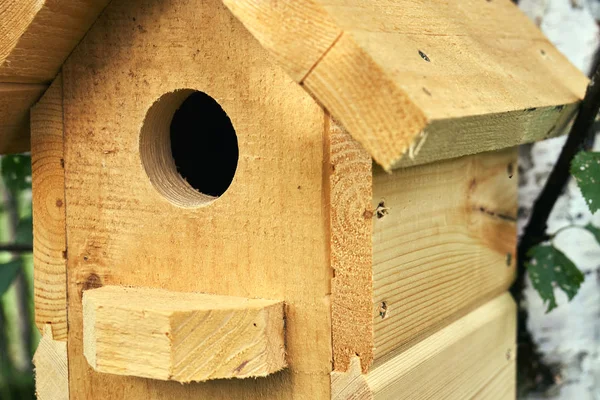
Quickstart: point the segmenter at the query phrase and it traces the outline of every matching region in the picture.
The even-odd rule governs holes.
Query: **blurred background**
[[[528,284],[525,295],[526,306],[528,313],[528,327],[546,362],[555,372],[554,384],[542,393],[521,395],[527,399],[600,400],[600,248],[591,236],[577,229],[572,229],[557,236],[555,243],[585,274],[585,280],[577,296],[569,303],[562,292],[558,293],[559,307],[548,314],[537,292]],[[519,0],[518,5],[540,28],[559,50],[576,66],[588,75],[598,62],[600,7],[600,0]],[[520,147],[519,229],[523,228],[528,219],[532,204],[543,186],[566,139],[563,137]],[[559,228],[569,225],[584,225],[591,222],[600,227],[600,212],[592,217],[575,183],[572,179],[565,192],[558,201],[548,221],[548,232],[556,232]],[[596,152],[600,149],[600,137],[597,133],[594,148]],[[596,132],[600,131],[596,122]]]
[[[29,155],[11,155],[1,157],[0,201],[0,400],[34,399],[34,385],[32,364],[31,360],[40,337],[34,325],[33,302],[33,265],[31,249],[32,244],[31,193],[31,160]]]
[[[33,321],[33,285],[31,205],[31,160],[27,154],[1,157],[0,202],[0,400],[34,399],[33,370],[31,360],[40,337]],[[525,301],[529,316],[529,328],[544,357],[555,373],[554,383],[543,393],[520,393],[522,399],[600,400],[600,249],[586,232],[570,231],[557,237],[557,246],[574,261],[587,277],[576,298],[570,303],[559,293],[560,306],[549,314],[545,314],[545,307],[538,295],[529,285],[526,290]],[[579,68],[586,73],[598,62],[600,7],[600,0],[519,0],[518,5],[544,32],[555,45]],[[559,138],[521,147],[520,152],[520,191],[519,228],[523,227],[528,219],[532,204],[543,186],[561,149],[565,139]],[[591,221],[600,227],[600,214],[592,217],[575,184],[572,182],[555,207],[549,222],[549,231],[553,232],[566,225],[583,225]],[[599,137],[594,149],[600,149]]]

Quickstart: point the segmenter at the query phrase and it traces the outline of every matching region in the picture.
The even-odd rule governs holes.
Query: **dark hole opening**
[[[206,195],[217,197],[221,196],[229,187],[234,177],[238,161],[239,153],[237,137],[231,121],[226,113],[213,98],[202,92],[195,92],[188,97],[174,114],[170,127],[170,136],[172,156],[178,172],[193,188]]]

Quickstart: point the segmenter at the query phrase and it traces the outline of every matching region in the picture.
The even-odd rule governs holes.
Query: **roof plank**
[[[22,84],[0,83],[0,154],[11,154],[29,151],[30,145],[29,112],[30,107],[45,91],[47,85],[35,84]]]
[[[321,54],[320,58],[310,57],[313,64],[306,74],[300,74],[287,63],[280,64],[328,109],[369,152],[374,159],[387,170],[409,164],[401,158],[410,152],[415,164],[502,148],[546,138],[551,127],[557,133],[583,96],[588,79],[559,52],[510,0],[489,1],[467,0],[461,2],[397,0],[222,0],[264,46],[281,58],[304,60],[307,53]],[[301,33],[286,21],[308,19],[304,26],[318,23],[308,14],[302,14],[303,5],[312,10],[318,10],[319,20],[334,24],[341,33],[328,47],[307,37],[301,46],[295,46]],[[423,136],[427,137],[427,156],[420,158],[418,144]],[[286,19],[277,19],[268,11],[276,4]],[[468,145],[448,147],[448,143],[458,142]],[[518,133],[509,132],[505,127],[521,129]],[[264,13],[262,19],[254,17],[260,11]],[[537,124],[543,116],[543,128]],[[542,111],[531,114],[534,108]]]
[[[79,42],[110,0],[0,0],[0,105],[0,154],[29,151],[29,109],[39,98],[57,74],[65,60]],[[17,95],[16,100],[10,96]]]

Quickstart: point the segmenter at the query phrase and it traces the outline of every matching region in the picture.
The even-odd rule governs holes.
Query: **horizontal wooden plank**
[[[84,354],[90,365],[99,372],[183,382],[200,381],[223,378],[239,378],[265,376],[280,370],[286,367],[285,354],[283,301],[278,301],[193,293],[172,292],[158,289],[107,286],[86,291],[83,295]]]
[[[33,358],[33,362],[35,366],[36,396],[37,400],[69,400],[68,366],[67,351],[67,342],[54,339],[52,332],[51,325],[47,325],[41,330],[43,334]]]
[[[588,81],[509,0],[488,1],[468,0],[459,2],[398,0],[303,0],[285,1],[223,0],[226,4],[264,46],[272,51],[285,69],[323,104],[369,152],[374,159],[387,170],[400,166],[400,159],[409,151],[412,155],[423,132],[430,131],[427,155],[419,163],[504,148],[545,138],[550,128],[572,114],[572,110],[582,97]],[[436,140],[453,143],[458,138],[470,145],[446,147]],[[507,126],[520,128],[516,136],[508,132]],[[311,28],[312,32],[306,35],[299,34]],[[534,108],[542,110],[536,114],[529,111]],[[285,24],[277,17],[286,15]]]
[[[355,356],[351,369],[346,373],[332,372],[332,398],[337,400],[356,399],[364,400],[371,399],[381,400],[410,399],[484,399],[505,400],[514,399],[516,390],[516,306],[510,295],[505,293],[480,307],[405,351],[393,354],[375,363],[369,373],[365,375],[360,374],[359,358]]]
[[[484,153],[395,171],[392,175],[376,168],[373,180],[373,207],[376,211],[373,221],[373,306],[375,359],[380,358],[397,348],[415,342],[485,301],[507,289],[513,281],[515,269],[517,194],[517,149],[513,148],[497,152]]]
[[[29,122],[30,114],[30,108],[40,97],[45,91],[47,86],[42,84],[24,84],[0,83],[0,154],[4,154],[19,153],[29,151],[30,147],[30,126]]]

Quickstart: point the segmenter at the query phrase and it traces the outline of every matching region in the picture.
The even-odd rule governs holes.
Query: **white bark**
[[[600,247],[589,233],[578,229],[569,229],[561,233],[555,240],[555,245],[568,255],[585,274],[586,279],[575,299],[569,303],[562,292],[557,292],[559,307],[547,315],[538,295],[528,282],[525,296],[529,317],[529,328],[547,361],[560,364],[561,370],[557,378],[558,385],[542,398],[573,400],[600,400]],[[594,53],[599,43],[599,30],[594,15],[600,16],[600,2],[596,0],[520,0],[520,7],[537,23],[552,42],[579,68],[587,73],[591,65]],[[564,137],[522,147],[520,153],[521,170],[519,227],[521,230],[528,219],[532,204],[544,184],[564,142]],[[593,217],[587,208],[575,183],[571,181],[566,192],[559,200],[550,217],[548,232],[552,233],[567,225],[584,225],[591,221],[600,227],[600,212]],[[596,141],[596,148],[600,150],[600,136]],[[543,397],[530,396],[529,400]]]

